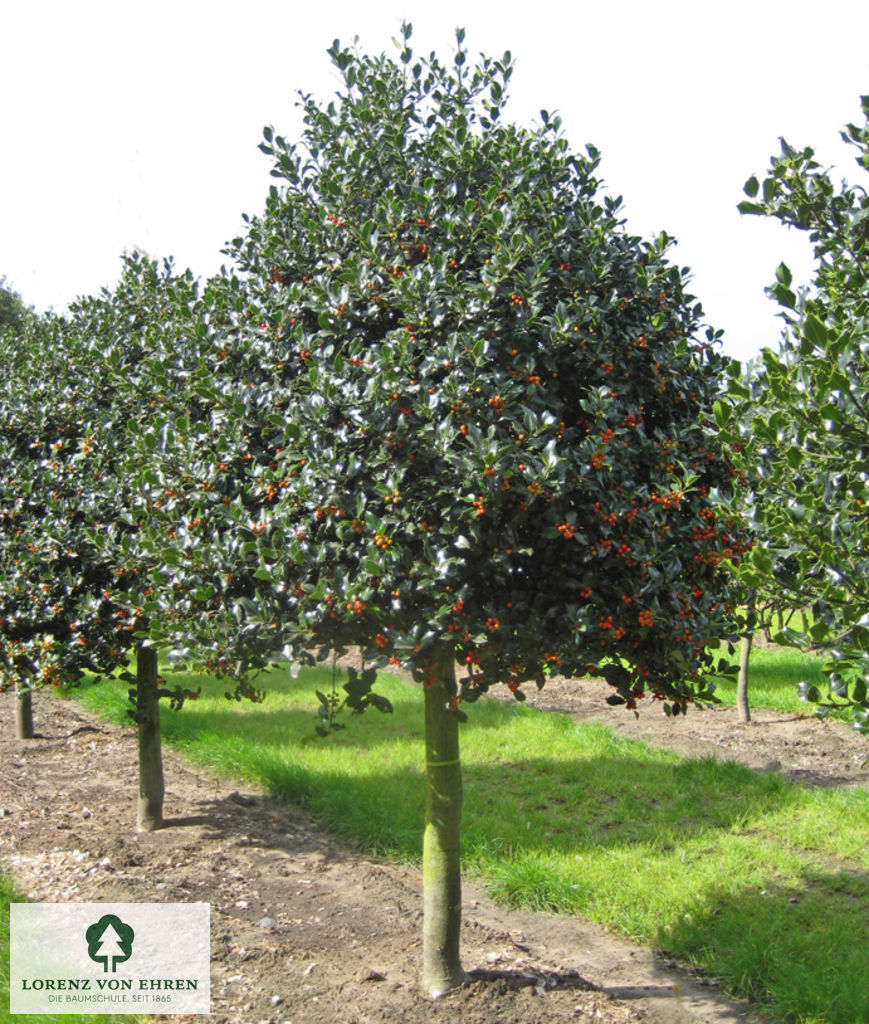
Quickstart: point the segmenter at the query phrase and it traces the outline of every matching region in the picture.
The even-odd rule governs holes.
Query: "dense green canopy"
[[[461,47],[451,67],[413,57],[405,40],[398,61],[331,48],[345,90],[326,107],[304,96],[305,133],[295,147],[269,129],[263,147],[281,184],[231,248],[237,276],[221,275],[162,323],[159,359],[132,361],[122,351],[114,368],[148,398],[155,412],[145,424],[131,424],[125,444],[132,479],[138,473],[137,545],[157,559],[175,594],[140,599],[162,640],[200,636],[220,669],[263,664],[277,653],[360,643],[368,657],[410,663],[423,675],[434,646],[448,640],[468,668],[461,695],[469,700],[493,683],[542,679],[549,670],[603,674],[632,702],[646,689],[684,701],[711,662],[706,647],[729,629],[728,576],[720,563],[740,556],[743,546],[735,523],[716,518],[715,501],[732,487],[733,471],[707,415],[721,384],[722,359],[701,332],[701,309],[685,291],[685,274],[667,261],[668,238],[645,242],[625,232],[617,200],[599,196],[598,153],[574,154],[549,113],[531,130],[502,121],[511,58],[468,66]]]
[[[765,350],[762,364],[747,388],[736,385],[728,411],[734,440],[742,442],[742,461],[753,482],[756,496],[755,515],[766,549],[753,557],[760,569],[776,574],[776,585],[789,593],[793,606],[811,610],[813,620],[809,636],[790,635],[792,642],[825,644],[831,653],[829,695],[807,686],[804,694],[823,710],[835,705],[854,705],[857,728],[869,729],[869,533],[867,460],[869,456],[869,203],[865,187],[846,184],[836,187],[809,147],[799,151],[782,141],[781,154],[774,158],[762,184],[753,176],[747,183],[742,212],[773,217],[787,226],[807,233],[815,252],[813,280],[799,291],[787,266],[781,265],[770,293],[778,301],[786,324],[779,353]],[[869,169],[869,97],[863,97],[864,125],[848,125],[842,137],[855,147],[861,173]]]

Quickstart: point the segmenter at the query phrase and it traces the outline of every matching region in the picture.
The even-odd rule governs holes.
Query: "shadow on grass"
[[[752,832],[767,812],[785,810],[798,793],[798,787],[767,782],[741,766],[684,762],[674,765],[624,764],[624,759],[595,756],[571,767],[544,757],[505,767],[470,765],[464,770],[468,795],[466,822],[466,857],[473,858],[475,845],[499,844],[505,841],[487,813],[477,814],[476,793],[494,793],[503,827],[518,825],[505,853],[507,873],[523,859],[550,853],[560,840],[604,857],[638,843],[652,844],[648,855],[665,868],[670,851],[719,829]],[[804,870],[799,883],[784,887],[772,877],[761,884],[734,884],[734,879],[704,889],[699,896],[661,919],[657,942],[678,959],[693,963],[721,980],[729,991],[776,1007],[777,1021],[812,1021],[825,1024],[869,1024],[869,1003],[864,970],[869,877],[865,871],[815,868]],[[271,792],[303,800],[318,819],[376,853],[420,856],[424,796],[422,769],[412,772],[377,771],[352,783],[307,769],[297,776],[263,753],[259,782]],[[525,808],[520,822],[508,821],[515,811],[513,791],[531,776],[548,779],[551,792],[560,791],[559,815],[575,822],[553,838],[551,808]],[[208,807],[209,837],[231,836],[236,829],[266,844],[284,842],[266,829],[257,835],[250,814],[228,802]],[[635,776],[642,769],[645,785],[617,783],[595,807],[595,779]],[[486,976],[486,980],[508,986],[547,983],[520,975],[498,978]],[[558,895],[548,896],[544,878],[540,894],[546,908],[559,911]],[[661,995],[672,987],[673,975],[661,967]],[[417,794],[409,804],[401,794],[409,790]],[[721,771],[717,782],[709,780],[713,769]],[[680,799],[684,799],[684,818],[678,817]],[[686,790],[684,797],[672,796],[674,790]]]
[[[797,808],[802,791],[773,773],[757,773],[735,762],[644,755],[642,745],[621,742],[616,747],[571,759],[537,756],[502,763],[465,761],[465,858],[479,864],[483,853],[502,859],[505,878],[516,874],[512,899],[553,910],[567,908],[548,875],[546,856],[570,850],[618,858],[640,844],[653,869],[688,873],[672,852],[691,848],[701,857],[707,844],[714,857],[716,833],[738,838],[762,830],[765,817]],[[772,870],[762,884],[741,882],[732,860],[722,884],[706,884],[697,895],[663,912],[657,937],[660,945],[718,975],[735,993],[775,1003],[778,1020],[837,1024],[869,1024],[864,966],[869,910],[869,882],[865,871],[843,871],[840,866],[804,868],[799,885],[783,887]],[[373,711],[352,721],[353,727],[324,740],[314,736],[312,709],[246,709],[242,716],[228,709],[164,715],[164,736],[201,762],[257,783],[277,798],[304,804],[324,824],[366,851],[413,859],[420,858],[425,797],[421,720],[391,722]],[[198,808],[215,837],[251,829],[228,804]],[[386,756],[389,745],[419,736],[419,762],[395,767]],[[474,731],[490,732],[503,722],[501,716],[475,718],[464,728],[469,747]],[[325,743],[337,754],[333,763],[319,755],[315,764],[299,755],[308,743]],[[358,757],[350,770],[337,764],[342,754],[355,757],[365,751],[376,755],[361,771]],[[261,842],[282,846],[281,838],[265,830]],[[574,913],[584,913],[581,899],[572,903]]]
[[[697,960],[701,953],[704,968],[740,994],[761,1003],[773,1003],[781,1021],[809,1021],[821,1024],[869,1024],[869,988],[866,984],[866,952],[869,947],[869,883],[866,872],[806,870],[797,886],[784,886],[770,880],[761,890],[747,888],[735,894],[723,886],[706,894],[703,904],[670,924],[663,938],[675,955]],[[843,911],[841,899],[834,914],[829,894],[832,888],[847,896],[853,912]]]
[[[511,848],[550,850],[555,846],[591,843],[599,847],[617,847],[626,843],[684,840],[709,830],[731,829],[798,800],[800,791],[773,774],[759,774],[737,763],[713,759],[642,759],[642,745],[621,742],[609,752],[571,759],[538,757],[496,763],[467,761],[462,765],[468,822],[480,817],[491,824],[500,821]],[[393,729],[374,710],[352,722],[352,727],[325,739],[312,735],[313,716],[304,710],[252,711],[240,715],[227,711],[208,710],[205,733],[194,714],[163,715],[163,736],[201,762],[208,759],[218,769],[242,772],[274,795],[316,807],[326,800],[334,811],[362,802],[368,808],[383,807],[390,817],[402,816],[402,806],[414,806],[413,816],[425,805],[422,727],[408,730],[406,722]],[[389,769],[386,757],[346,769],[346,754],[365,753],[376,757],[382,748],[419,737],[419,762]],[[303,754],[309,744],[336,755],[334,768],[320,755],[315,766]],[[497,729],[502,722],[493,718],[486,722],[475,720],[463,728],[475,731]],[[522,814],[521,830],[509,828],[509,813]]]

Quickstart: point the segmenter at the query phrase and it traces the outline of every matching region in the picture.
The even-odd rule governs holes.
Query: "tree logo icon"
[[[118,963],[126,961],[131,956],[134,936],[134,930],[114,914],[106,914],[98,921],[87,928],[85,935],[88,945],[88,954],[92,960],[103,965],[104,972],[115,972]]]

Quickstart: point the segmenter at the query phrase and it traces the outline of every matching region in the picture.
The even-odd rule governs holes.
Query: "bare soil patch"
[[[40,901],[207,901],[212,907],[212,1016],[213,1024],[393,1024],[555,1024],[585,1020],[609,1024],[722,1024],[744,1020],[749,1008],[723,998],[712,979],[696,977],[659,953],[636,947],[581,919],[501,909],[469,885],[465,889],[463,955],[472,983],[434,1003],[419,995],[421,880],[415,871],[360,855],[322,831],[307,813],[192,767],[171,750],[164,751],[169,827],[151,834],[135,833],[136,747],[134,732],[109,726],[71,704],[41,696],[35,703],[37,739],[19,742],[12,737],[13,695],[0,694],[0,862],[14,873],[29,898]],[[821,785],[867,781],[867,742],[842,725],[758,713],[756,725],[738,728],[729,710],[702,713],[677,724],[664,719],[659,708],[643,710],[640,717],[606,707],[599,685],[556,682],[529,701],[582,716],[607,717],[619,730],[693,754],[713,752]]]
[[[664,715],[660,703],[649,699],[638,702],[636,714],[621,707],[611,707],[604,702],[611,688],[603,681],[552,678],[540,692],[532,685],[525,690],[528,706],[568,713],[579,719],[605,719],[618,733],[674,750],[685,756],[700,757],[710,756],[739,761],[757,770],[777,771],[794,781],[809,785],[827,786],[869,784],[869,737],[860,735],[846,722],[817,718],[814,714],[794,715],[752,708],[750,724],[740,723],[736,707],[718,705],[705,708],[689,708],[688,716],[672,719]]]

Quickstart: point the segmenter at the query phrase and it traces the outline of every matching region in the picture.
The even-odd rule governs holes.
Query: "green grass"
[[[797,696],[797,689],[800,682],[804,680],[826,692],[827,682],[820,668],[826,659],[794,648],[764,648],[754,644],[750,656],[748,697],[750,706],[786,713],[809,714],[813,713],[813,705],[808,704]],[[716,695],[723,704],[733,705],[736,701],[736,676],[731,681],[717,682]],[[729,660],[734,664],[738,664],[738,650]],[[726,657],[726,651],[722,649],[722,655]]]
[[[11,877],[0,869],[0,1024],[143,1024],[148,1019],[140,1015],[72,1014],[11,1014],[9,1010],[10,1006],[9,974],[10,964],[9,952],[10,934],[9,903],[26,902],[26,897],[22,894]]]
[[[463,846],[465,871],[508,903],[581,915],[615,928],[636,940],[657,945],[717,976],[731,991],[763,1001],[778,1021],[810,1024],[869,1024],[869,990],[864,981],[869,943],[869,792],[864,788],[811,790],[733,763],[688,758],[615,736],[606,725],[484,700],[474,707],[462,732],[465,803]],[[314,687],[328,688],[330,673],[307,673],[295,682],[277,674],[270,678],[265,705],[231,704],[222,697],[223,686],[205,680],[203,699],[163,716],[164,739],[200,764],[236,779],[257,782],[279,796],[306,804],[324,824],[360,848],[414,863],[420,859],[424,800],[420,689],[386,678],[377,687],[393,701],[396,713],[347,719],[348,729],[324,739],[314,736]],[[81,690],[80,699],[89,707],[123,722],[126,687],[103,684]]]

